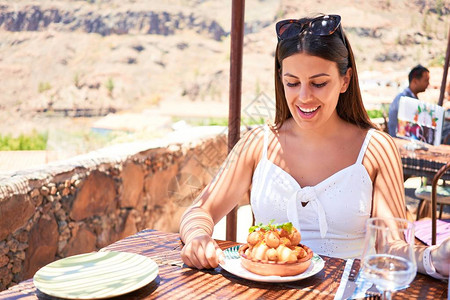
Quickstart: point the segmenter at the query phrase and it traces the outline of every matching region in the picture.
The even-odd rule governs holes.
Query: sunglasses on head
[[[278,41],[279,41],[291,38],[300,34],[304,31],[307,30],[308,33],[318,36],[327,36],[331,35],[338,30],[341,24],[341,17],[338,15],[323,15],[325,16],[320,16],[308,21],[303,21],[294,19],[290,19],[279,21],[276,25],[276,30]],[[341,37],[345,46],[345,40],[341,29]]]

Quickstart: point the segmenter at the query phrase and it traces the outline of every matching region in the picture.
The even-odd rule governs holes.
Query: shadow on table
[[[298,290],[307,290],[308,292],[316,290],[317,291],[324,291],[328,289],[324,286],[321,286],[327,276],[324,270],[322,270],[316,274],[310,277],[301,279],[296,281],[286,282],[272,282],[274,283],[256,281],[245,279],[238,276],[230,273],[223,269],[219,267],[215,269],[215,270],[234,284],[239,284],[251,289],[252,288],[264,289],[268,292],[281,291],[285,290],[286,292],[293,289]]]

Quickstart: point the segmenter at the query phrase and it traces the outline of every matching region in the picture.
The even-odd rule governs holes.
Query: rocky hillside
[[[60,126],[55,116],[93,116],[122,111],[139,111],[158,108],[186,115],[206,108],[205,115],[222,109],[228,100],[231,1],[211,0],[77,0],[11,0],[0,2],[0,115],[3,121],[0,129],[2,133],[27,131],[37,127],[43,130]],[[243,107],[262,93],[269,97],[273,96],[273,56],[276,40],[273,27],[276,21],[283,18],[311,15],[321,12],[342,14],[344,28],[350,39],[356,56],[365,97],[369,101],[390,101],[399,87],[404,83],[409,68],[418,63],[441,69],[444,59],[450,9],[450,0],[427,1],[423,0],[341,0],[337,8],[335,0],[305,0],[300,3],[295,0],[246,0],[246,26],[243,74]],[[432,75],[432,83],[437,86],[442,78]],[[64,123],[68,130],[79,125]],[[212,109],[214,103],[222,105]]]
[[[213,82],[226,80],[229,27],[229,5],[214,1],[185,1],[167,0],[160,3],[149,1],[9,1],[0,5],[0,51],[2,59],[0,63],[0,77],[3,83],[0,99],[1,108],[26,114],[35,112],[62,111],[65,115],[69,109],[91,113],[93,109],[98,109],[100,113],[132,108],[136,105],[142,108],[156,104],[163,99],[177,96],[195,100],[224,92],[221,87],[213,87]],[[245,23],[248,34],[273,22],[274,17],[272,15]],[[264,6],[275,11],[280,1],[265,1]],[[201,91],[205,84],[210,91]]]
[[[64,5],[60,3],[56,5],[28,5],[12,6],[4,5],[0,7],[0,29],[13,32],[32,31],[45,31],[50,29],[60,32],[72,32],[77,31],[85,33],[95,33],[105,36],[113,34],[121,35],[128,34],[140,34],[173,35],[184,30],[192,30],[202,35],[209,36],[216,40],[220,41],[226,34],[225,30],[214,20],[209,19],[205,16],[197,15],[193,12],[164,10],[138,9],[138,7],[120,7],[114,10],[94,10],[91,6],[78,4]]]

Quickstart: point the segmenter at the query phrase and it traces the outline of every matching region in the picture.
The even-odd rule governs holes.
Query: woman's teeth
[[[318,106],[319,107],[311,108],[303,108],[299,107],[300,110],[305,113],[311,113],[315,111],[320,107]]]

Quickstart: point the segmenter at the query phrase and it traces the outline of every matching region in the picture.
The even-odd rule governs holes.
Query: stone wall
[[[169,232],[177,232],[180,216],[201,190],[210,180],[226,156],[227,146],[223,128],[216,128],[208,133],[191,131],[165,140],[146,144],[134,144],[120,145],[84,155],[69,160],[11,174],[0,174],[0,291],[21,281],[32,277],[39,268],[57,259],[81,253],[97,250],[117,240],[135,233],[145,228],[151,228]],[[182,143],[173,142],[184,138]]]

